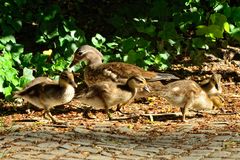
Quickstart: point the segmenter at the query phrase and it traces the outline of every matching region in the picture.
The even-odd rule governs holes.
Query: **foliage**
[[[172,60],[179,58],[179,55],[190,55],[193,62],[200,64],[205,52],[200,50],[210,50],[219,47],[219,40],[225,41],[226,44],[234,45],[240,41],[239,36],[239,12],[240,7],[231,6],[230,2],[226,1],[212,0],[205,3],[198,1],[187,0],[183,1],[163,1],[153,0],[151,1],[145,1],[128,3],[124,3],[115,10],[114,11],[111,17],[106,20],[110,25],[116,29],[113,37],[110,42],[103,37],[97,34],[92,39],[92,43],[104,53],[105,53],[105,60],[116,61],[124,61],[128,63],[133,63],[145,68],[152,67],[156,69],[167,69],[170,65]]]
[[[76,26],[75,19],[71,17],[65,18],[61,13],[61,9],[57,4],[51,3],[45,5],[42,0],[33,1],[27,0],[10,0],[8,1],[0,1],[0,7],[1,11],[0,18],[0,27],[2,31],[0,38],[0,48],[1,52],[0,63],[0,92],[4,94],[6,98],[10,97],[13,91],[22,87],[36,76],[43,75],[54,75],[59,72],[64,70],[71,62],[73,52],[79,45],[85,41],[84,33]],[[16,39],[21,43],[19,45]]]
[[[45,1],[41,0],[32,1],[30,0],[9,0],[0,2],[0,92],[6,97],[10,99],[12,92],[22,87],[36,76],[45,75],[54,76],[68,67],[71,62],[73,54],[77,47],[85,43],[92,44],[102,52],[104,53],[104,61],[122,61],[140,66],[146,69],[166,69],[170,67],[171,63],[186,55],[191,57],[193,61],[199,62],[204,52],[218,47],[220,40],[227,44],[234,45],[240,41],[240,7],[234,2],[226,0],[211,0],[207,1],[191,0],[178,1],[156,0],[128,1],[120,0],[116,1],[100,0],[102,1],[70,0]]]

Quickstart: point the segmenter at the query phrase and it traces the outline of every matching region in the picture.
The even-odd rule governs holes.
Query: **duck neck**
[[[88,66],[91,68],[95,68],[102,64],[102,59],[98,57],[99,58],[95,58],[88,61]]]
[[[136,88],[130,88],[132,87],[129,88],[132,94],[131,98],[127,101],[129,102],[124,105],[128,104],[136,97],[138,89]]]
[[[133,98],[137,95],[138,89],[136,88],[131,88],[132,92],[132,98]]]
[[[60,79],[59,82],[59,86],[66,89],[69,87],[74,87],[72,85],[68,83],[64,80]]]

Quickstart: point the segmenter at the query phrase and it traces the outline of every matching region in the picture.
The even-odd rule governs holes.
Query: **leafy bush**
[[[230,6],[230,2],[226,1],[212,0],[205,3],[198,1],[192,1],[188,0],[184,1],[165,1],[154,0],[152,1],[141,1],[128,3],[123,1],[117,9],[112,11],[111,17],[106,20],[115,30],[111,39],[107,40],[98,34],[92,39],[92,43],[103,52],[105,53],[105,60],[113,61],[123,61],[135,64],[145,68],[152,67],[156,69],[167,69],[170,65],[172,60],[178,59],[181,55],[190,55],[194,63],[199,63],[202,58],[203,61],[203,52],[200,50],[210,50],[219,47],[218,40],[223,40],[232,45],[239,42],[239,13],[239,7]]]
[[[26,0],[21,0],[15,1],[11,0],[6,2],[2,1],[0,3],[0,7],[2,14],[0,14],[0,27],[2,31],[0,38],[0,48],[1,52],[0,63],[0,92],[4,94],[6,98],[10,97],[13,91],[22,87],[36,76],[45,75],[49,75],[53,76],[59,72],[67,68],[71,61],[73,52],[75,51],[78,46],[85,42],[85,37],[83,32],[76,26],[74,18],[70,17],[66,18],[61,14],[61,9],[57,4],[51,3],[46,3],[41,0],[34,1]]]

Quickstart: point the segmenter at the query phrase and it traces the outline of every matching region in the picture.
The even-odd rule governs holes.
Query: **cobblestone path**
[[[0,153],[1,159],[12,160],[26,160],[30,159],[39,160],[77,160],[81,159],[94,160],[144,160],[149,159],[164,160],[168,160],[172,159],[177,160],[219,160],[223,159],[228,160],[235,160],[240,159],[240,133],[236,132],[231,132],[226,129],[230,124],[224,123],[209,123],[207,128],[201,129],[198,123],[184,124],[182,123],[176,124],[174,130],[166,130],[160,125],[167,126],[167,124],[162,123],[159,125],[143,125],[139,128],[135,129],[129,124],[122,124],[116,125],[116,123],[110,122],[96,122],[95,124],[88,127],[84,125],[80,125],[69,131],[61,132],[57,131],[52,127],[44,127],[40,130],[33,130],[13,132],[2,136],[0,136]]]

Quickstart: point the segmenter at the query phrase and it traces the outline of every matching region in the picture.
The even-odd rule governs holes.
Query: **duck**
[[[199,83],[202,89],[206,92],[213,102],[214,106],[214,108],[222,108],[224,105],[224,98],[222,96],[222,85],[221,81],[222,77],[221,74],[213,73],[211,77],[202,81]]]
[[[199,83],[202,89],[206,92],[211,96],[212,95],[220,95],[222,92],[221,78],[222,78],[221,74],[219,74],[213,73],[211,77],[207,79],[202,81]]]
[[[133,76],[129,78],[125,84],[113,82],[111,81],[104,81],[94,84],[87,88],[87,90],[83,90],[81,94],[80,92],[76,97],[80,102],[89,106],[91,106],[96,110],[104,109],[106,113],[110,121],[113,119],[109,111],[113,106],[117,106],[118,105],[122,106],[126,106],[130,104],[136,95],[139,89],[143,89],[147,91],[148,92],[150,92],[149,88],[145,79],[141,76]]]
[[[159,86],[159,88],[157,92],[159,96],[164,98],[172,105],[180,107],[180,109],[182,113],[182,120],[183,122],[187,122],[186,118],[186,114],[189,109],[200,110],[212,110],[213,108],[213,102],[206,92],[201,88],[199,84],[194,81],[190,80],[176,80],[178,81],[171,82],[165,85]]]
[[[147,82],[151,82],[155,81],[164,80],[178,79],[180,78],[172,74],[166,73],[159,73],[155,72],[147,71],[135,65],[122,62],[118,62],[102,63],[103,56],[102,53],[95,48],[89,45],[83,45],[75,51],[73,60],[71,66],[70,64],[70,68],[80,61],[86,61],[87,65],[84,70],[84,80],[87,85],[90,86],[97,83],[104,81],[111,81],[124,84],[131,76],[138,75],[142,76]]]
[[[27,84],[25,88],[23,88],[23,90],[15,92],[14,94],[14,98],[20,97],[37,107],[44,110],[43,116],[46,118],[48,115],[50,119],[51,119],[53,123],[62,123],[54,117],[52,115],[50,111],[50,109],[56,106],[65,104],[71,101],[74,97],[75,93],[75,89],[77,85],[74,80],[74,76],[71,72],[67,71],[63,71],[60,75],[60,76],[58,81],[51,80],[50,78],[46,77],[38,77],[33,80]]]

